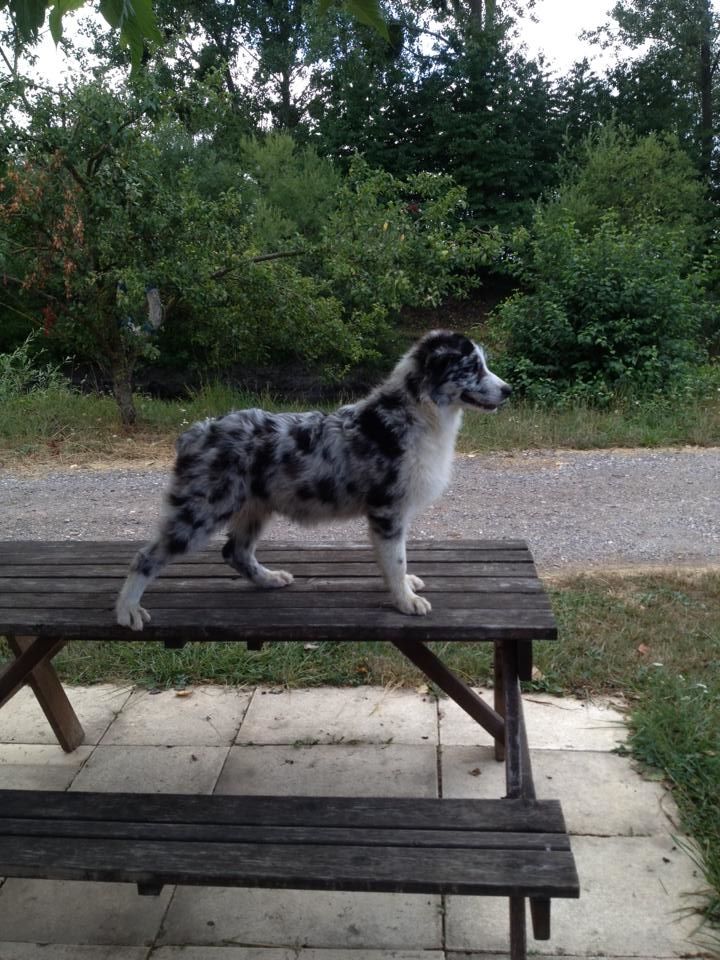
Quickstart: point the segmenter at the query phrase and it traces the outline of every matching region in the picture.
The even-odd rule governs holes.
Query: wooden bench
[[[283,591],[259,592],[222,563],[216,550],[171,565],[144,597],[154,619],[140,635],[115,625],[111,609],[135,545],[124,543],[0,543],[0,629],[15,656],[0,673],[0,707],[26,682],[32,687],[64,750],[73,750],[84,736],[50,659],[70,640],[160,641],[173,648],[190,641],[246,641],[253,649],[270,640],[389,640],[495,738],[496,758],[505,760],[507,797],[493,800],[327,797],[255,797],[0,791],[0,876],[132,882],[145,894],[157,894],[164,884],[183,884],[498,896],[509,897],[511,958],[526,957],[526,898],[530,903],[535,938],[550,938],[550,898],[579,896],[577,873],[559,802],[535,798],[519,683],[531,674],[533,640],[556,638],[555,622],[526,545],[518,541],[413,542],[408,551],[410,570],[424,579],[434,612],[426,618],[405,617],[392,610],[368,548],[357,544],[313,545],[265,544],[262,561],[292,570],[297,581]],[[495,653],[495,703],[491,708],[426,645],[433,642],[492,641]]]

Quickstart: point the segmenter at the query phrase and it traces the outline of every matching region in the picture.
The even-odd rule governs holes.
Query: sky
[[[521,25],[521,37],[531,55],[543,51],[553,71],[562,74],[575,62],[586,56],[597,61],[601,56],[597,49],[578,38],[581,31],[595,28],[608,19],[607,14],[614,0],[536,0],[535,13],[536,23],[525,19]],[[64,63],[63,53],[57,50],[48,33],[44,37],[40,49],[39,73],[46,79],[57,81],[62,75]],[[72,33],[72,14],[64,19],[66,33]]]

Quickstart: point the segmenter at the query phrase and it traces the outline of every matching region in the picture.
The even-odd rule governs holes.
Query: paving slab
[[[191,793],[208,794],[212,792],[219,776],[229,748],[214,746],[190,746],[174,747],[152,746],[98,746],[72,784],[72,790],[98,791],[108,792]]]
[[[156,692],[137,688],[125,703],[121,712],[110,726],[101,741],[103,745],[230,745],[234,740],[252,695],[251,691],[229,687],[200,686],[179,691],[169,690]]]
[[[690,858],[676,845],[670,835],[632,838],[575,837],[572,841],[581,887],[580,900],[554,899],[552,905],[552,938],[548,941],[528,940],[532,950],[543,955],[559,955],[670,958],[696,954],[698,949],[691,939],[697,925],[697,916],[684,914],[678,909],[693,902],[689,895],[701,888],[702,880]],[[507,948],[508,936],[507,901],[503,899],[448,897],[446,918],[447,948],[452,951],[501,951]]]
[[[284,691],[258,691],[251,702],[237,738],[238,743],[305,743],[352,742],[437,743],[437,706],[434,697],[413,691],[366,687],[347,689],[325,687]]]
[[[57,944],[107,944],[131,946],[149,945],[154,941],[172,894],[172,887],[164,888],[159,897],[141,897],[133,884],[95,883],[76,881],[26,880],[9,878],[0,889],[0,941],[51,942]]]
[[[64,688],[85,732],[84,744],[97,744],[131,695],[133,687],[110,684],[99,684],[88,687],[64,685]],[[23,687],[12,699],[11,704],[0,711],[0,741],[8,743],[20,743],[57,744],[56,738],[30,687]]]
[[[382,950],[368,950],[362,949],[340,950],[251,947],[177,946],[164,946],[152,951],[149,960],[445,960],[444,951]]]
[[[602,699],[595,701],[583,701],[533,693],[523,697],[524,714],[530,747],[536,749],[577,750],[613,750],[628,737],[623,715],[614,702]],[[445,698],[439,701],[440,729],[440,742],[444,745],[492,744],[492,737],[452,701]],[[493,691],[478,689],[479,694],[489,705],[493,703]]]
[[[237,746],[231,748],[216,788],[217,793],[262,795],[266,794],[291,795],[434,797],[438,796],[437,757],[434,745],[383,744],[292,746]]]
[[[71,753],[65,753],[58,745],[42,744],[0,743],[0,789],[66,790],[94,749],[92,746],[82,745]]]
[[[365,893],[342,893],[306,891],[178,887],[164,922],[160,944],[232,944],[254,946],[341,949],[439,950],[442,946],[441,901],[435,896]]]
[[[98,945],[44,943],[0,942],[0,960],[146,960],[148,953],[147,946],[128,947],[113,945]]]
[[[644,779],[624,757],[609,753],[581,751],[530,750],[534,782],[539,799],[560,799],[568,829],[571,833],[600,836],[645,836],[677,829],[678,817],[670,792],[660,783]],[[472,798],[492,798],[504,796],[506,791],[504,765],[494,760],[493,747],[450,746],[441,748],[442,791],[445,797]]]

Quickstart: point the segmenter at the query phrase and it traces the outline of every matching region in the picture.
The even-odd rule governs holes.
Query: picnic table
[[[138,544],[110,542],[0,542],[0,628],[14,657],[0,671],[0,708],[25,684],[29,684],[64,750],[72,751],[83,741],[83,730],[51,661],[68,641],[161,642],[173,649],[190,642],[242,641],[255,650],[268,641],[389,641],[494,738],[496,758],[505,762],[506,797],[495,800],[329,797],[255,797],[0,791],[0,876],[135,882],[140,893],[154,894],[170,883],[505,896],[509,897],[511,958],[526,957],[526,899],[530,904],[535,938],[550,938],[550,898],[579,896],[578,879],[559,801],[536,799],[519,682],[531,678],[533,640],[556,640],[556,623],[524,541],[447,540],[410,542],[408,568],[423,579],[434,610],[426,617],[403,616],[393,609],[369,547],[358,543],[302,544],[267,542],[261,550],[263,562],[292,571],[296,581],[284,590],[260,591],[224,564],[217,549],[184,558],[167,567],[143,597],[153,620],[138,634],[116,624],[112,607]],[[431,641],[494,644],[494,701],[491,707],[428,646]]]

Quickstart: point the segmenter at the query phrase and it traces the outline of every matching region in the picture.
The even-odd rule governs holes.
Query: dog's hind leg
[[[292,574],[283,570],[271,570],[260,564],[255,555],[256,544],[271,514],[262,505],[254,503],[246,503],[244,507],[233,515],[228,525],[228,539],[222,550],[223,558],[231,567],[244,575],[259,587],[269,589],[284,587],[293,582]]]
[[[424,598],[417,595],[413,589],[421,589],[424,585],[419,578],[407,574],[406,551],[405,543],[406,537],[404,526],[395,523],[390,517],[370,515],[369,520],[371,540],[377,561],[395,606],[403,613],[413,615],[427,615],[431,610],[431,604]]]
[[[202,523],[181,512],[172,514],[163,520],[157,537],[138,551],[130,566],[130,570],[118,597],[115,608],[118,624],[139,632],[145,623],[150,621],[150,614],[139,604],[145,590],[170,560],[189,551],[201,549],[207,541],[214,526],[208,517]]]

